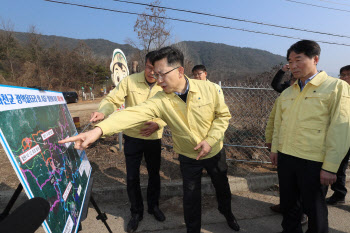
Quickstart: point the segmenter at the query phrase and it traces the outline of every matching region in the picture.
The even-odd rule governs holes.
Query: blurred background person
[[[330,197],[326,199],[327,204],[331,205],[344,204],[345,202],[345,197],[347,193],[347,190],[345,185],[346,179],[346,170],[348,166],[348,164],[350,153],[350,149],[342,161],[337,172],[337,178],[336,182],[331,185],[331,189],[335,192]],[[339,77],[343,80],[350,84],[350,65],[348,65],[341,68],[340,71]]]

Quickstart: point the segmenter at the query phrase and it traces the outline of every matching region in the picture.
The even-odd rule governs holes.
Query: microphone
[[[50,205],[48,201],[43,198],[39,197],[35,197],[27,201],[21,205],[12,213],[0,222],[0,233],[34,233],[40,226],[47,217],[49,213],[50,209]]]

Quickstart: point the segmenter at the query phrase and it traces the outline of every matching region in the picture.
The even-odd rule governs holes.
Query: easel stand
[[[91,175],[88,185],[86,195],[86,200],[89,200],[95,209],[98,214],[99,215],[95,218],[98,220],[100,220],[103,222],[109,233],[113,233],[112,232],[106,220],[108,219],[106,214],[101,212],[94,199],[91,194],[92,190],[93,178]],[[82,230],[82,226],[81,221],[85,220],[87,216],[88,208],[88,202],[86,201],[85,202],[82,209],[81,217],[79,227],[79,231]]]
[[[4,210],[0,215],[0,221],[7,217],[15,202],[19,196],[21,192],[23,189],[23,188],[22,184],[19,184],[11,198]]]
[[[109,232],[112,233],[112,232],[109,226],[106,221],[108,219],[106,213],[102,213],[96,203],[92,196],[90,197],[90,201],[98,214],[99,215],[95,218],[98,220],[101,220],[104,224]]]
[[[90,180],[87,193],[86,196],[86,200],[90,200],[91,203],[95,209],[98,214],[97,218],[95,219],[100,220],[103,222],[109,233],[113,233],[112,232],[106,220],[108,219],[106,213],[102,213],[99,208],[97,204],[91,195],[92,185],[92,178],[91,176]],[[9,214],[14,204],[18,198],[23,188],[22,184],[20,183],[11,198],[4,210],[0,215],[0,221],[6,218]],[[81,220],[82,221],[87,218],[88,202],[85,201],[82,211]],[[78,231],[82,231],[81,221],[79,224]]]

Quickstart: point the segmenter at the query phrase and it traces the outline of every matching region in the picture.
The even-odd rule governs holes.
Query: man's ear
[[[178,69],[181,76],[184,76],[184,67],[180,66]]]
[[[319,61],[319,56],[317,55],[315,56],[314,57],[314,64],[317,65]]]

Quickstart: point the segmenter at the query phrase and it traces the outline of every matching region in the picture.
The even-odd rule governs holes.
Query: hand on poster
[[[90,146],[88,145],[90,145],[96,141],[102,136],[102,132],[101,128],[97,127],[94,128],[94,129],[84,133],[79,134],[76,136],[71,137],[58,141],[59,144],[62,144],[70,142],[74,142],[75,144],[74,148],[78,150],[84,150]]]
[[[143,125],[148,126],[140,130],[140,134],[143,136],[148,137],[152,134],[159,129],[159,125],[156,123],[152,121],[148,121],[150,122],[147,122]]]
[[[90,123],[91,122],[95,122],[101,120],[103,120],[105,117],[103,113],[97,112],[93,112],[91,115]]]

